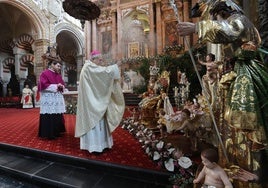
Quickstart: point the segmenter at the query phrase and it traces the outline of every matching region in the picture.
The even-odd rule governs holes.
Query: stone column
[[[77,64],[77,80],[78,82],[80,78],[80,74],[84,63],[84,55],[82,54],[83,55],[78,55],[77,58],[77,62],[76,60]],[[89,59],[89,54],[88,57]]]
[[[158,39],[157,42],[157,54],[161,54],[162,53],[163,45],[162,40],[158,40],[161,39],[163,35],[162,34],[162,29],[161,22],[162,24],[161,11],[161,2],[159,1],[160,2],[156,2],[156,24],[155,22],[156,26],[156,39]]]
[[[120,9],[118,9],[117,20],[118,20],[117,25],[118,38],[117,39],[117,47],[118,51],[117,49],[118,56],[116,56],[120,59],[123,58],[123,54],[121,49],[123,48],[122,43],[122,14]]]
[[[55,28],[55,24],[54,24],[57,19],[57,17],[52,14],[50,14],[49,19],[49,39],[50,43],[49,46],[51,46],[56,43]]]
[[[188,0],[183,0],[183,19],[180,21],[184,21],[188,22],[190,21],[189,16],[189,4]],[[191,37],[190,36],[186,36],[185,39],[186,40],[187,40],[189,45],[191,46],[192,44],[191,39],[190,41]],[[185,51],[186,49],[186,51],[189,50],[189,46],[187,46],[187,45],[184,40]]]
[[[116,16],[117,14],[115,10],[113,13],[112,11],[112,17],[111,15],[112,21],[112,50],[111,48],[112,58],[114,59],[118,59],[118,48],[117,44],[118,36],[116,35],[117,33],[117,27]]]
[[[91,37],[92,45],[92,50],[99,50],[98,47],[98,40],[97,31],[96,20],[93,20],[92,23],[92,39]]]
[[[92,26],[91,21],[87,21],[85,25],[85,31],[84,29],[85,35],[85,43],[83,48],[83,52],[82,52],[85,57],[85,59],[89,59],[90,57],[90,53],[92,50],[91,46],[92,36],[92,31],[91,33],[92,29],[91,31]]]
[[[22,91],[22,90],[24,86],[24,84],[23,86],[25,79],[26,81],[26,77],[28,74],[28,69],[23,69],[20,64],[20,58],[27,53],[26,52],[24,49],[23,49],[16,47],[14,47],[13,50],[15,62],[15,74],[19,83],[20,87],[20,91]]]
[[[149,50],[149,54],[147,55],[151,56],[154,56],[156,52],[155,44],[154,27],[155,26],[154,19],[154,15],[153,4],[150,4],[149,7],[149,16],[150,22],[149,20],[150,25],[149,38],[149,42],[148,46]]]
[[[45,64],[43,59],[42,56],[44,54],[47,52],[47,49],[49,45],[49,40],[47,39],[36,39],[33,45],[34,55],[34,70],[37,80],[38,80],[41,73],[45,68],[46,70],[47,65]]]
[[[2,84],[3,88],[2,89],[2,93],[4,97],[7,96],[8,96],[7,89],[7,87],[8,81],[3,81]]]
[[[193,36],[193,44],[196,44],[198,40],[198,36],[199,35],[195,34]],[[192,18],[192,22],[195,23],[196,23],[201,19],[197,18]],[[192,0],[192,6],[194,6],[197,2],[199,0]]]

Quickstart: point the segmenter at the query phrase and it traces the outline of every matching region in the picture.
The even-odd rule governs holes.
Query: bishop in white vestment
[[[103,66],[101,56],[98,51],[93,51],[91,54],[91,61],[87,59],[81,71],[78,91],[77,112],[76,118],[75,137],[80,137],[80,149],[89,151],[90,152],[102,152],[106,148],[112,148],[113,144],[112,133],[119,124],[123,116],[125,105],[123,94],[120,84],[120,72],[117,64],[107,66]]]

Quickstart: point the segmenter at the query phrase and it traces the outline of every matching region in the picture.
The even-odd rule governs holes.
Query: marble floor
[[[14,148],[9,151],[0,148],[0,188],[51,188],[55,187],[70,188],[166,188],[171,187],[168,182],[168,178],[167,174],[161,174],[140,169],[120,168],[107,164],[93,163],[87,164],[75,159],[70,163],[70,159],[61,156],[57,156],[44,158],[45,153],[34,154],[29,151],[22,152],[18,150],[18,152],[14,151]]]
[[[10,175],[2,174],[0,172],[0,187],[3,188],[39,188],[39,187],[28,182],[26,182],[23,180],[13,177],[9,176]]]

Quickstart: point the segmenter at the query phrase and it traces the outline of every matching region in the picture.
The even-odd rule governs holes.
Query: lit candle
[[[178,96],[178,87],[175,86],[174,91],[174,96]]]

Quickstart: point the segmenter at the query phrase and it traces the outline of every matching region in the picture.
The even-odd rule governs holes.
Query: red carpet
[[[119,127],[113,132],[114,145],[112,149],[97,155],[79,149],[79,138],[74,138],[75,115],[66,114],[65,119],[66,133],[61,137],[55,140],[45,140],[38,138],[39,109],[26,109],[4,108],[0,108],[0,142],[18,146],[20,146],[62,154],[82,158],[88,159],[108,162],[117,164],[154,170],[163,170],[155,164],[145,153],[141,147],[140,143],[127,131]]]

